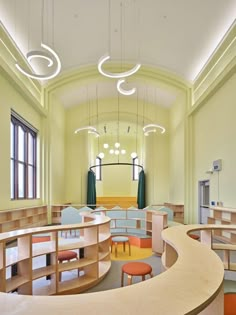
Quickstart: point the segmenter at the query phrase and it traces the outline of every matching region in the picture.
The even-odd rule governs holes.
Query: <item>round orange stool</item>
[[[76,252],[68,250],[64,250],[66,251],[59,251],[58,254],[58,261],[59,263],[63,263],[65,261],[69,261],[73,259],[77,259],[78,261],[78,257]],[[59,272],[59,281],[61,281],[61,272]],[[78,278],[79,276],[79,268],[78,270]]]
[[[76,258],[77,259],[78,259],[77,254],[76,252],[68,250],[64,251],[59,251],[58,254],[58,260],[61,264],[64,261],[69,261]]]
[[[152,267],[148,264],[143,262],[130,262],[125,264],[122,266],[121,283],[122,288],[124,284],[124,274],[127,274],[128,276],[127,284],[129,285],[132,284],[132,277],[135,276],[141,276],[143,281],[145,280],[145,276],[148,274],[151,276],[149,277],[153,277],[152,271]]]
[[[236,293],[225,293],[224,296],[224,315],[235,315],[236,313]]]

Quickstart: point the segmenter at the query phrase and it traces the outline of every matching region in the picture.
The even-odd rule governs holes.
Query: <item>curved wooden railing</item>
[[[112,313],[113,315],[128,314],[153,314],[168,315],[199,314],[205,315],[210,314],[219,315],[223,315],[223,286],[224,268],[221,260],[217,254],[211,250],[212,242],[212,231],[220,229],[231,231],[236,229],[235,225],[230,226],[200,225],[180,225],[165,229],[162,233],[165,244],[164,252],[162,259],[166,271],[155,277],[139,283],[121,288],[100,292],[86,294],[49,297],[28,296],[0,293],[1,314],[7,315],[10,314],[23,315],[47,313],[53,315],[59,314],[63,315],[69,312],[73,314],[91,314],[102,315],[105,313]],[[199,241],[191,239],[187,234],[196,231],[200,231],[202,245]],[[6,239],[11,237],[11,232],[4,235],[0,235],[1,242]],[[63,227],[55,227],[49,231],[59,230]],[[74,228],[73,225],[62,228]],[[3,251],[3,245],[1,244],[1,250]]]

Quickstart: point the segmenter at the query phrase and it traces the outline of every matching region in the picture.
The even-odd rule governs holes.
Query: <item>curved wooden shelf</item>
[[[0,279],[1,277],[0,291],[5,292],[10,292],[17,289],[19,294],[29,295],[44,294],[42,295],[52,294],[79,293],[93,286],[103,279],[103,278],[109,270],[111,265],[110,258],[110,218],[103,216],[93,215],[85,216],[83,218],[84,222],[80,224],[65,225],[37,228],[33,228],[9,232],[0,234]],[[63,250],[73,250],[77,252],[79,259],[72,261],[61,263],[58,262],[58,252]],[[61,237],[62,232],[68,230],[78,230],[81,232],[79,237],[65,239]],[[62,272],[76,270],[74,278],[61,281],[60,276]],[[50,285],[46,280],[41,287],[34,290],[34,281],[45,277],[50,278]],[[50,236],[50,241],[34,243],[33,241],[34,237],[40,237],[42,234]],[[15,240],[16,246],[8,249],[6,245],[11,240]],[[40,258],[40,265],[34,265],[34,260]],[[83,272],[78,277],[78,270],[81,269]],[[101,267],[104,261],[105,267]]]
[[[180,225],[165,229],[162,234],[165,243],[163,258],[163,262],[167,270],[154,278],[126,287],[100,292],[86,294],[49,297],[26,296],[2,293],[0,295],[1,310],[4,314],[29,315],[31,314],[40,315],[45,312],[54,315],[59,313],[63,315],[68,313],[68,309],[78,309],[80,314],[103,315],[105,308],[114,315],[127,314],[150,314],[181,315],[185,314],[218,315],[223,315],[223,283],[224,271],[222,262],[217,254],[211,250],[212,238],[211,240],[212,230],[220,229],[229,230],[236,229],[236,225],[232,226],[198,225]],[[195,231],[201,231],[201,240],[204,244],[190,238],[187,234]],[[99,265],[100,272],[105,271],[109,269],[109,260]],[[66,283],[60,288],[66,290]],[[82,285],[86,287],[86,280]]]

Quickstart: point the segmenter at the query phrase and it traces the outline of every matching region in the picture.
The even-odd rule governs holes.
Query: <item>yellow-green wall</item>
[[[30,122],[38,131],[40,137],[43,129],[43,117],[34,108],[30,102],[25,99],[16,89],[12,81],[12,84],[7,80],[1,71],[0,78],[1,95],[0,102],[0,153],[1,151],[0,157],[1,161],[0,166],[0,194],[1,198],[0,209],[8,209],[28,206],[41,204],[43,196],[42,190],[40,187],[40,198],[36,200],[27,200],[11,201],[10,194],[10,126],[11,108],[15,111],[27,121]],[[39,175],[41,179],[43,178],[42,169],[43,167],[39,166],[40,171]],[[41,143],[39,143],[39,149],[41,155]],[[42,155],[41,158],[42,161]]]
[[[184,204],[184,183],[185,185],[184,176],[184,132],[186,109],[186,102],[185,98],[181,95],[176,101],[172,108],[170,110],[170,134],[169,169],[170,178],[169,181],[169,202],[174,203],[180,204]]]
[[[236,157],[236,144],[235,140],[236,128],[235,120],[236,114],[236,74],[229,78],[200,109],[193,113],[193,156],[194,174],[193,178],[194,204],[195,209],[194,214],[194,220],[198,221],[198,181],[210,179],[210,200],[215,201],[222,201],[225,206],[236,207],[235,182],[236,184],[236,169],[235,165]],[[222,171],[211,174],[206,173],[212,166],[212,162],[218,159],[222,159]]]

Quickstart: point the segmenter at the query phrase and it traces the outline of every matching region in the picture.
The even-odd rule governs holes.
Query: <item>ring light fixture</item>
[[[24,70],[18,63],[15,64],[16,68],[23,74],[28,77],[35,79],[44,80],[48,80],[53,78],[57,76],[59,73],[61,69],[61,63],[59,58],[55,51],[51,48],[45,44],[41,43],[41,47],[50,52],[55,59],[57,64],[55,70],[52,74],[48,75],[42,75],[29,73]],[[28,53],[27,52],[26,58],[30,65],[31,63],[31,62],[34,58],[38,58],[47,60],[48,62],[48,67],[52,67],[54,63],[54,61],[52,57],[46,53],[42,51],[32,51]]]
[[[117,85],[117,89],[119,92],[120,93],[124,95],[131,95],[135,93],[136,92],[136,88],[132,88],[131,90],[124,90],[121,86],[125,81],[125,79],[120,79],[119,81],[118,79]]]
[[[83,127],[76,129],[74,133],[76,134],[80,132],[80,131],[87,130],[88,130],[88,133],[92,133],[99,134],[96,129],[95,127],[91,126],[86,126],[84,127]]]
[[[149,124],[143,127],[144,134],[147,136],[149,133],[153,132],[156,132],[156,128],[160,129],[161,130],[161,134],[165,133],[165,128],[157,124]]]
[[[141,65],[142,64],[137,64],[131,69],[125,72],[117,73],[105,72],[102,68],[103,64],[108,60],[111,58],[110,57],[109,55],[105,55],[99,59],[98,65],[98,69],[101,74],[109,78],[119,79],[124,78],[130,76],[135,73],[140,69]]]

